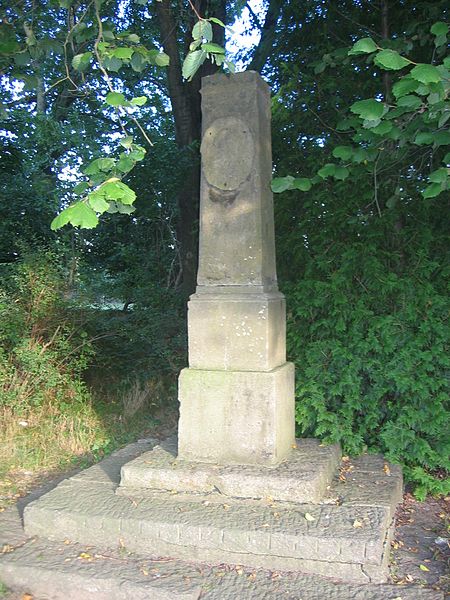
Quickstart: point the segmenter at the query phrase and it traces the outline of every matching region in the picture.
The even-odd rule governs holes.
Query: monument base
[[[319,502],[298,503],[295,496],[288,500],[278,501],[268,495],[260,500],[232,498],[216,491],[208,493],[187,493],[155,489],[145,497],[125,497],[116,493],[120,478],[120,468],[128,462],[127,457],[113,457],[65,481],[49,493],[27,506],[24,516],[25,533],[56,541],[70,540],[84,545],[110,549],[121,547],[142,557],[160,557],[219,564],[225,563],[260,568],[311,573],[359,583],[381,582],[387,580],[390,545],[393,529],[395,505],[401,500],[402,483],[401,470],[392,464],[388,469],[382,457],[364,457],[351,462],[344,461]],[[271,489],[270,469],[259,468],[267,474],[268,491]],[[311,469],[316,467],[316,457],[313,453]],[[235,596],[223,595],[227,599]]]
[[[325,446],[312,439],[298,440],[287,458],[277,467],[263,467],[256,465],[223,465],[185,461],[177,459],[177,440],[173,438],[124,465],[121,472],[121,481],[117,493],[135,498],[150,496],[156,490],[205,494],[218,492],[226,496],[236,498],[258,499],[271,498],[275,501],[283,501],[301,503],[320,502],[326,493],[340,462],[340,449],[338,445]]]
[[[279,464],[289,453],[295,441],[294,386],[294,364],[286,363],[281,366],[267,372],[203,370],[187,368],[181,371],[179,379],[179,390],[180,410],[178,455],[180,459],[203,462],[215,462],[223,464],[256,464],[268,466]]]

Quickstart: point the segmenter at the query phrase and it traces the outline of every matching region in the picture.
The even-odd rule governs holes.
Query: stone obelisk
[[[269,87],[255,71],[234,75],[214,75],[203,79],[202,94],[203,127],[201,149],[202,159],[199,264],[196,293],[191,296],[188,306],[189,366],[181,372],[179,380],[180,419],[179,427],[178,458],[192,461],[246,464],[276,465],[286,457],[294,442],[294,366],[286,361],[285,301],[277,286],[274,234],[273,200],[270,184],[272,174]]]

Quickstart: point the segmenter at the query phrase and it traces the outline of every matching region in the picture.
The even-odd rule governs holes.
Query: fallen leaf
[[[86,552],[81,552],[78,556],[78,558],[83,560],[92,561],[93,559],[92,555]]]
[[[226,504],[223,504],[223,508],[226,510],[229,510],[231,508],[230,505]]]
[[[33,596],[31,594],[27,593],[25,593],[24,595],[23,593],[21,600],[33,600]]]
[[[421,564],[419,566],[420,570],[427,572],[429,572],[429,567],[428,569],[425,565]]]
[[[295,449],[297,449],[297,445],[295,442],[293,445],[292,443],[292,448]]]
[[[267,523],[265,523],[261,526],[264,527],[268,527],[271,526]]]
[[[383,469],[383,470],[387,476],[390,476],[391,472],[389,465],[386,463],[385,462]]]
[[[145,568],[141,568],[141,572],[144,576],[148,576],[149,574],[149,573]]]
[[[315,521],[316,520],[315,517],[314,517],[309,513],[305,513],[304,518],[309,522]]]
[[[353,527],[356,528],[361,528],[363,527],[363,523],[357,519],[355,519],[355,521],[353,523]]]

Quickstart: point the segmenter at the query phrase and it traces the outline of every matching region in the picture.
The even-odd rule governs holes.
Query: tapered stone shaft
[[[182,371],[179,381],[180,416],[179,429],[179,457],[183,459],[214,462],[271,465],[277,464],[286,457],[294,441],[294,366],[286,362],[285,301],[277,286],[274,235],[273,200],[270,186],[271,174],[270,96],[268,87],[256,72],[246,72],[236,75],[214,75],[203,79],[202,96],[203,130],[201,148],[202,160],[199,265],[196,293],[191,297],[188,306],[189,368]]]

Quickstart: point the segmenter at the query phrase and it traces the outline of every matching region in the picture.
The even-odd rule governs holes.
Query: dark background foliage
[[[398,50],[416,63],[441,63],[446,46],[437,47],[429,29],[437,21],[446,21],[446,2],[323,0],[267,0],[249,16],[249,31],[260,29],[260,43],[238,50],[237,60],[261,72],[273,91],[273,155],[275,176],[317,177],[310,191],[291,190],[275,197],[279,283],[288,300],[288,357],[296,364],[297,433],[341,442],[346,452],[379,451],[403,465],[418,494],[448,493],[449,411],[448,191],[430,199],[421,195],[427,176],[441,165],[448,148],[445,144],[413,145],[408,138],[421,115],[419,110],[405,126],[405,139],[375,139],[362,135],[349,108],[357,100],[376,97],[392,104],[392,87],[399,75],[378,68],[368,56],[348,57],[348,51],[358,39],[371,37],[378,45]],[[1,7],[0,41],[2,102],[0,182],[0,271],[3,305],[0,322],[10,333],[2,338],[2,382],[19,369],[17,350],[23,338],[43,345],[54,336],[55,354],[35,367],[53,372],[55,384],[66,390],[72,380],[84,403],[89,394],[112,397],[112,391],[161,378],[166,395],[175,396],[176,373],[186,362],[185,300],[195,284],[198,207],[199,88],[201,76],[213,70],[206,64],[190,83],[181,81],[180,58],[185,54],[195,18],[187,3],[145,2],[103,3],[100,14],[112,32],[135,32],[147,48],[163,46],[171,61],[169,68],[147,65],[144,70],[125,65],[109,74],[119,90],[131,95],[149,97],[137,116],[154,144],[124,181],[138,194],[134,215],[106,215],[95,230],[64,229],[54,234],[49,226],[58,209],[73,200],[72,189],[81,164],[115,150],[121,127],[113,110],[104,106],[105,82],[99,69],[92,66],[82,73],[71,66],[72,56],[91,50],[97,29],[89,3],[64,1],[48,3],[24,0]],[[19,273],[41,269],[46,259],[59,276],[47,285],[58,294],[58,319],[45,325],[46,334],[39,337],[25,308],[22,316],[28,326],[11,318],[11,303],[21,303],[36,281],[17,287]],[[328,179],[316,183],[319,168],[332,161],[335,146],[354,144],[378,158],[354,163],[346,180]],[[245,1],[196,0],[195,7],[204,16],[218,16],[229,24],[240,14],[249,15]],[[67,31],[83,14],[88,28],[67,42]],[[76,365],[57,370],[58,352],[73,352]],[[18,395],[4,384],[3,404],[14,407]],[[130,122],[130,131],[140,143],[139,130]],[[60,317],[67,323],[65,333],[58,329]]]

